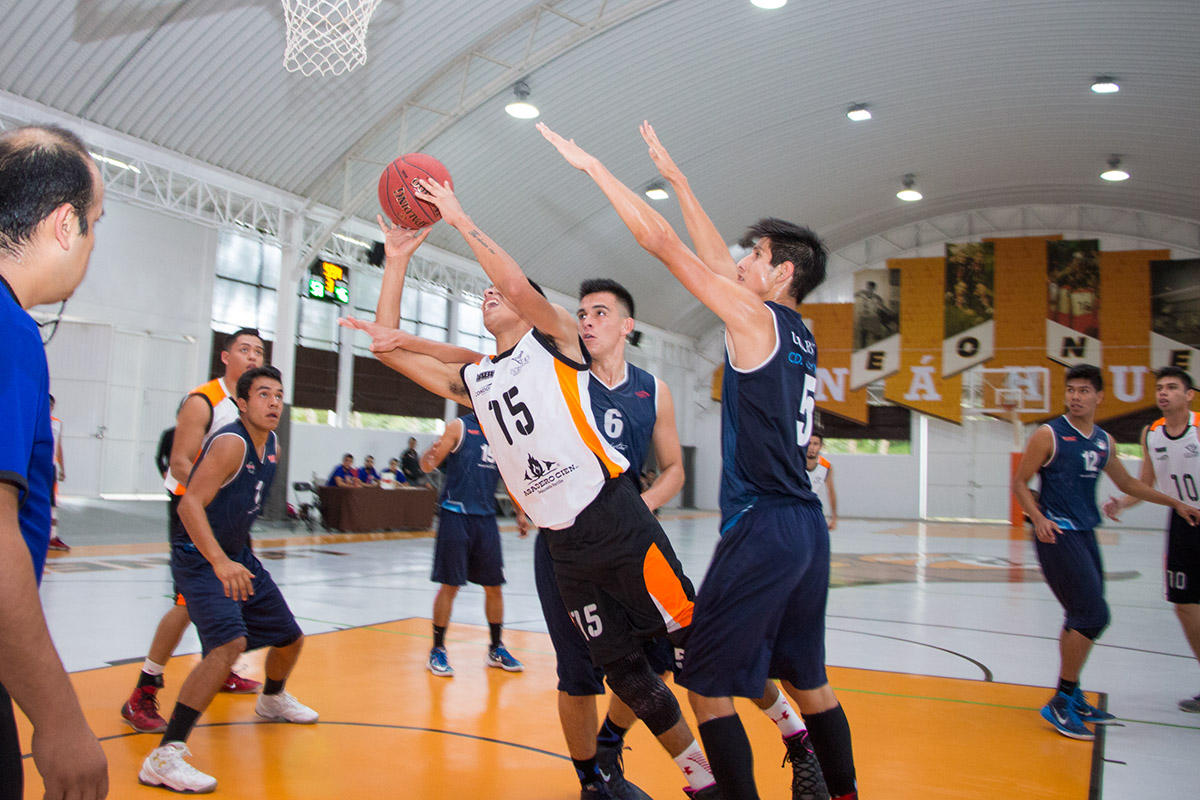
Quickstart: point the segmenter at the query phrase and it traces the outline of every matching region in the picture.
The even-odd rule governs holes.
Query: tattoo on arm
[[[496,251],[489,245],[484,240],[481,233],[476,229],[472,228],[467,234],[477,240],[479,244],[485,248],[490,253],[495,254]]]

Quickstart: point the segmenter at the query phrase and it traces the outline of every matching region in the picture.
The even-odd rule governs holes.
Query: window
[[[496,352],[494,337],[488,332],[484,326],[481,306],[479,301],[472,300],[467,302],[458,302],[458,319],[456,344],[484,354],[492,354]]]
[[[448,342],[448,330],[449,302],[443,295],[420,289],[414,290],[410,288],[403,293],[401,304],[401,329],[433,341]]]
[[[216,276],[214,284],[212,315],[212,328],[227,333],[245,327],[257,327],[269,340],[274,338],[276,315],[276,291],[278,287],[282,253],[281,248],[231,231],[222,231],[219,235],[216,257]]]
[[[823,440],[823,454],[872,454],[895,455],[911,455],[910,441],[882,439],[862,439],[828,438]]]

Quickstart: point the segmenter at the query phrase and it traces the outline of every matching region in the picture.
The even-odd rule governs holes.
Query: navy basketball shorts
[[[1193,604],[1200,603],[1200,527],[1193,527],[1182,517],[1172,510],[1169,524],[1165,564],[1166,599],[1173,604]]]
[[[1064,609],[1064,628],[1076,630],[1086,630],[1105,627],[1110,620],[1109,610],[1104,595],[1103,566],[1094,531],[1063,531],[1052,544],[1043,542],[1034,537],[1035,548],[1043,574],[1049,587]]]
[[[830,566],[829,534],[820,503],[786,498],[760,498],[721,537],[697,598],[693,624],[677,683],[705,697],[762,697],[768,677],[786,680],[799,690],[813,690],[826,684],[824,633]]]
[[[439,523],[436,537],[431,580],[444,585],[461,586],[469,582],[484,586],[497,586],[505,583],[500,537],[496,517],[492,515],[461,514],[442,508],[439,512]]]
[[[168,493],[168,534],[167,539],[169,546],[173,546],[173,533],[177,523],[182,525],[178,515],[178,507],[182,499],[182,495],[176,495],[172,493]],[[186,606],[186,601],[179,589],[178,584],[173,584],[174,604],[178,606]]]
[[[248,546],[232,560],[247,568],[254,576],[252,583],[254,594],[244,601],[237,601],[225,596],[224,587],[206,558],[192,545],[176,544],[171,551],[171,570],[177,586],[187,599],[187,607],[201,641],[203,654],[244,636],[247,651],[269,646],[286,646],[301,637],[302,632],[275,582]]]
[[[595,500],[578,515],[573,525],[565,529],[542,531],[553,562],[553,571],[563,603],[574,625],[585,637],[593,665],[605,665],[642,649],[645,640],[666,634],[675,646],[682,646],[693,615],[694,590],[659,523],[647,507],[630,480],[620,477],[607,480]]]
[[[556,654],[558,683],[557,689],[571,696],[584,696],[601,695],[605,693],[603,669],[593,664],[586,639],[571,619],[560,594],[545,533],[540,530],[534,545],[534,568],[536,588],[549,634]],[[655,674],[662,674],[673,669],[675,661],[674,647],[668,639],[660,636],[644,642],[643,650]]]

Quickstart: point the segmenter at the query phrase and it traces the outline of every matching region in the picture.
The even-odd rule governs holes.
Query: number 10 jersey
[[[1149,427],[1146,439],[1147,452],[1143,455],[1152,459],[1158,491],[1177,498],[1195,508],[1200,508],[1200,417],[1200,412],[1189,412],[1187,426],[1180,436],[1173,438],[1167,434],[1165,418],[1160,418]]]
[[[589,363],[577,363],[563,356],[544,335],[531,329],[510,351],[462,367],[462,379],[507,487],[532,521],[541,528],[561,529],[572,525],[577,515],[595,499],[606,480],[623,474],[629,462],[599,434],[589,399]],[[581,351],[588,357],[581,341]]]

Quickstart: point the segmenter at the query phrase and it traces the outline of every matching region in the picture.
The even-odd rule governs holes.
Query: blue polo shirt
[[[19,526],[31,555],[36,577],[40,584],[50,537],[50,503],[54,472],[54,450],[49,411],[49,374],[44,348],[37,325],[21,306],[8,283],[0,278],[0,402],[7,414],[7,431],[0,438],[0,480],[16,485],[19,490]]]
[[[346,479],[353,478],[357,478],[358,474],[356,470],[348,470],[340,464],[331,472],[326,484],[328,486],[337,486],[336,478],[340,477]]]

